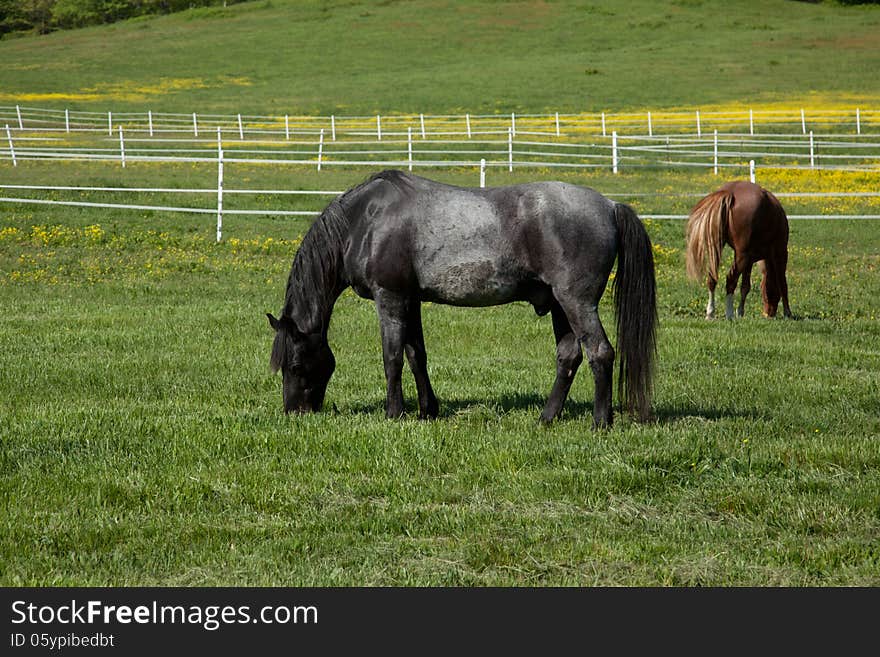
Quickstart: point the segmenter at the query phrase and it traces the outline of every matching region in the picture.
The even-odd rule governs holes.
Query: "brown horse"
[[[781,297],[785,317],[793,317],[789,306],[786,273],[789,229],[787,215],[775,195],[755,184],[745,181],[733,181],[725,184],[719,189],[700,200],[691,211],[686,228],[687,249],[686,258],[688,277],[700,281],[706,275],[709,295],[705,316],[709,319],[714,318],[714,297],[724,244],[730,245],[734,251],[734,261],[726,279],[726,318],[734,318],[733,297],[738,278],[743,275],[740,302],[736,315],[742,317],[746,298],[751,286],[751,269],[755,262],[762,261],[762,281],[763,315],[775,318]]]

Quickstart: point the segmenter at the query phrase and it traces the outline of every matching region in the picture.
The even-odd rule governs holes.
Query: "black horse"
[[[618,265],[613,287],[617,325],[617,351],[620,359],[619,394],[625,407],[644,421],[651,416],[651,386],[655,347],[656,303],[654,265],[650,240],[640,220],[629,206],[613,202],[592,189],[559,182],[540,182],[485,189],[450,186],[394,170],[377,174],[333,200],[309,229],[294,259],[287,284],[284,307],[279,318],[267,315],[275,334],[270,363],[273,371],[282,370],[284,411],[307,412],[320,410],[336,363],[326,336],[336,298],[350,285],[360,297],[374,300],[378,311],[387,385],[386,416],[400,417],[404,410],[401,380],[404,352],[413,372],[417,388],[420,418],[437,417],[439,405],[429,380],[420,306],[422,301],[474,307],[529,301],[539,316],[551,313],[557,348],[557,376],[540,420],[550,422],[560,414],[585,351],[595,378],[594,428],[612,424],[612,378],[615,353],[599,320],[598,305],[617,257]]]

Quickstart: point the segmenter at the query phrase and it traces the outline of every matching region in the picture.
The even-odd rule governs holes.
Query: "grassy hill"
[[[602,0],[587,3],[414,1],[410,2],[333,2],[268,0],[131,20],[113,25],[0,41],[0,103],[102,110],[152,109],[184,112],[311,113],[564,111],[773,102],[814,103],[827,101],[869,104],[880,98],[880,6],[848,7],[780,0],[757,3],[725,0],[637,0],[626,3]]]

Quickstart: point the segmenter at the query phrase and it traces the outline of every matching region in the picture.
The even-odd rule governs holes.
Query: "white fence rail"
[[[477,167],[482,159],[488,167],[524,168],[606,168],[616,172],[624,169],[693,167],[700,168],[741,168],[750,160],[764,167],[809,169],[880,170],[880,135],[855,137],[840,135],[769,135],[754,137],[713,134],[706,137],[671,135],[656,137],[612,134],[610,138],[594,138],[588,142],[539,141],[515,139],[509,129],[505,139],[456,140],[438,139],[422,140],[384,138],[380,141],[357,140],[329,142],[320,135],[315,140],[230,142],[218,127],[225,159],[227,163],[313,166],[317,168],[337,166],[407,167]],[[202,163],[217,161],[217,141],[202,138],[172,139],[131,137],[120,128],[117,136],[104,138],[98,142],[81,143],[29,133],[16,133],[7,126],[7,140],[0,149],[0,159],[9,159],[14,165],[28,160],[87,161],[113,161],[121,163],[152,162]]]
[[[0,150],[0,159],[9,158],[15,166],[21,160],[84,160],[130,162],[204,162],[216,160],[219,144],[228,163],[293,164],[321,167],[342,166],[425,167],[475,167],[484,159],[487,167],[608,168],[614,171],[644,167],[712,167],[716,173],[724,167],[740,167],[752,159],[760,166],[880,171],[880,110],[813,111],[668,112],[534,115],[403,115],[362,117],[204,115],[143,112],[89,112],[0,106],[0,125],[5,126],[7,139]]]
[[[217,205],[212,207],[167,206],[121,203],[106,203],[38,198],[0,197],[0,203],[11,203],[53,205],[59,206],[205,214],[217,215],[217,242],[222,240],[222,215],[259,215],[316,217],[321,210],[295,210],[275,209],[237,210],[224,208],[222,204],[223,195],[233,194],[248,195],[288,196],[293,195],[331,198],[341,194],[343,190],[283,190],[261,189],[224,189],[220,180],[217,188],[184,189],[180,188],[137,188],[115,187],[11,185],[0,184],[0,190],[13,190],[35,192],[124,193],[171,194],[213,196],[217,197]],[[826,192],[792,193],[780,192],[775,195],[781,198],[880,198],[879,192]],[[793,220],[814,219],[854,219],[873,220],[880,219],[880,215],[852,214],[793,214],[788,217]],[[703,194],[693,193],[666,194],[662,193],[618,193],[607,195],[612,198],[700,198]],[[662,214],[640,213],[641,217],[647,219],[686,219],[686,214]]]
[[[205,163],[217,167],[217,188],[198,189],[0,185],[0,190],[215,195],[216,205],[209,208],[2,196],[0,202],[217,214],[217,241],[221,240],[223,215],[315,216],[315,210],[237,210],[224,207],[224,196],[239,194],[295,194],[332,196],[342,192],[318,191],[225,189],[223,179],[223,164],[259,164],[325,167],[354,166],[412,168],[471,167],[480,171],[480,185],[484,187],[487,168],[606,168],[614,172],[644,168],[701,168],[747,170],[753,180],[756,167],[880,171],[880,114],[877,110],[773,112],[670,112],[531,115],[406,115],[359,117],[236,116],[139,112],[89,112],[0,106],[0,125],[5,126],[5,144],[0,139],[0,161],[7,158],[13,165],[32,160],[135,163]],[[793,215],[791,219],[808,218],[880,218],[876,215],[840,215]],[[644,214],[648,218],[672,218],[680,215]],[[850,196],[854,194],[827,192],[826,196]]]
[[[346,137],[370,136],[379,140],[390,137],[403,137],[409,129],[419,138],[454,136],[505,135],[510,128],[514,135],[555,135],[594,133],[609,137],[612,132],[645,134],[652,136],[663,133],[689,133],[701,136],[714,130],[754,135],[764,132],[843,132],[859,135],[880,130],[880,110],[871,108],[764,110],[708,111],[696,109],[684,111],[608,112],[568,114],[479,114],[443,115],[406,114],[359,116],[282,116],[162,113],[149,110],[137,112],[91,112],[15,106],[0,106],[0,124],[7,124],[19,130],[32,129],[45,131],[82,132],[102,132],[111,136],[120,125],[128,132],[198,135],[202,130],[210,134],[217,128],[236,134],[242,139],[263,135],[283,135],[287,139],[297,135],[318,135],[323,128],[331,142]]]

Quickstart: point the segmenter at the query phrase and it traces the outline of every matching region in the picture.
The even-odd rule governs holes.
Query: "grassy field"
[[[745,103],[877,103],[880,93],[876,72],[880,67],[880,9],[778,0],[763,2],[711,0],[557,2],[350,2],[269,0],[205,9],[31,38],[0,41],[0,103],[93,110],[245,113],[250,114],[367,114],[399,112],[567,112]]]
[[[313,417],[285,418],[280,409],[280,379],[269,374],[267,360],[272,334],[262,313],[280,308],[287,271],[306,222],[268,218],[231,221],[226,241],[214,245],[210,218],[138,216],[117,211],[15,207],[6,210],[0,234],[0,342],[4,404],[0,410],[3,482],[2,581],[8,584],[456,584],[708,584],[725,585],[878,584],[880,506],[878,394],[880,390],[877,310],[880,233],[874,223],[805,221],[793,223],[790,284],[797,321],[761,320],[757,294],[751,298],[746,319],[733,323],[702,320],[704,292],[684,280],[681,221],[648,221],[657,256],[661,322],[655,425],[637,425],[622,414],[611,432],[591,433],[592,383],[581,371],[563,420],[546,430],[535,422],[554,375],[551,325],[523,304],[480,310],[429,305],[425,310],[429,364],[443,410],[436,422],[386,421],[377,319],[372,304],[346,293],[337,305],[330,337],[339,365],[327,395],[330,411]],[[414,388],[407,379],[408,408],[414,409]],[[340,174],[332,183],[345,186],[353,174]],[[602,180],[579,180],[603,188]]]
[[[280,309],[290,263],[309,222],[277,216],[225,218],[224,242],[214,243],[213,216],[1,204],[0,226],[0,585],[623,585],[880,586],[880,275],[880,224],[873,221],[792,221],[789,283],[796,321],[762,320],[756,282],[742,321],[704,321],[705,291],[684,279],[683,221],[647,220],[656,257],[660,321],[654,424],[641,425],[620,413],[611,431],[591,432],[593,388],[587,367],[578,374],[563,419],[547,428],[536,422],[555,372],[552,327],[523,303],[481,310],[426,305],[424,315],[429,367],[442,409],[436,422],[417,421],[412,377],[404,378],[409,417],[387,422],[377,316],[372,304],[346,292],[336,306],[329,338],[338,362],[323,414],[293,418],[282,414],[280,380],[267,368],[272,335],[264,314]],[[316,112],[582,109],[741,103],[743,96],[784,104],[810,98],[833,105],[878,99],[877,10],[791,2],[747,3],[473,3],[294,3],[276,0],[1,43],[0,102],[100,110]],[[631,202],[641,214],[685,214],[695,199],[720,181],[702,170],[561,171],[490,172],[489,184],[560,177]],[[0,161],[0,184],[211,187],[217,180],[213,165],[19,162]],[[344,190],[367,176],[367,170],[229,165],[228,186]],[[758,180],[776,192],[877,191],[879,174],[761,169]],[[788,213],[878,214],[877,198],[785,199]],[[476,185],[473,169],[424,170],[422,174],[452,183]],[[279,207],[278,199],[229,197],[227,208]],[[180,203],[178,196],[145,193],[125,198],[149,204]],[[285,200],[291,209],[319,209],[327,199]],[[773,60],[773,85],[753,80]],[[607,329],[614,324],[608,297],[600,308]],[[94,193],[84,200],[120,202],[117,195]]]

